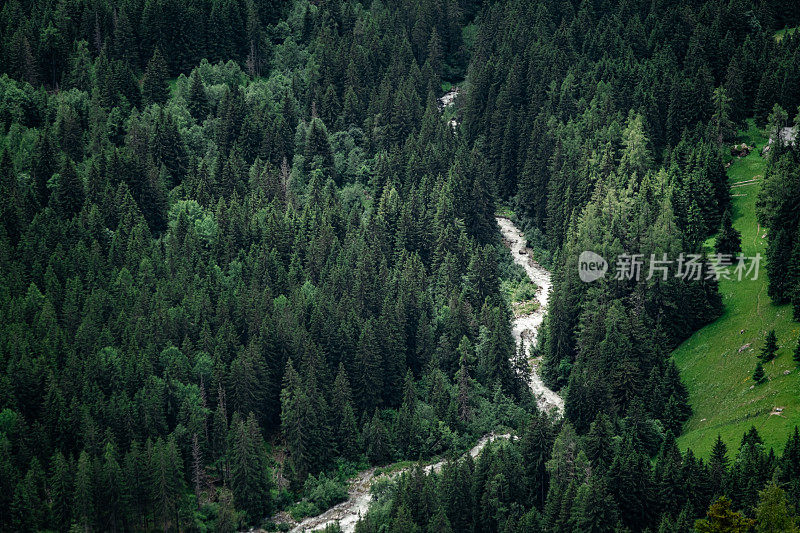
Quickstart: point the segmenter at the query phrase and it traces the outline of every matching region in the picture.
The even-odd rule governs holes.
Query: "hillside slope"
[[[791,306],[775,306],[767,294],[767,276],[764,268],[766,241],[763,230],[756,220],[755,205],[765,167],[765,161],[759,154],[767,139],[751,122],[749,130],[743,133],[739,141],[758,146],[748,157],[733,160],[728,172],[733,198],[733,224],[742,233],[742,249],[746,256],[763,255],[758,280],[720,281],[725,311],[720,318],[697,332],[680,346],[673,355],[690,394],[690,401],[694,414],[685,427],[679,442],[681,449],[691,448],[698,456],[707,457],[718,433],[733,453],[738,449],[742,435],[752,426],[756,427],[768,447],[781,450],[794,426],[800,423],[800,375],[792,359],[792,352],[797,343],[800,326],[792,320]],[[776,360],[764,365],[769,381],[754,388],[751,376],[767,332],[775,328],[780,348]]]

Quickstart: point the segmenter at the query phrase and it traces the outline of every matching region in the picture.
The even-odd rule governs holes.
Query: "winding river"
[[[515,262],[523,267],[531,280],[537,287],[535,296],[540,305],[534,312],[516,317],[513,324],[513,334],[518,346],[527,354],[536,340],[537,332],[543,321],[546,311],[551,286],[550,273],[535,261],[522,233],[507,217],[497,217],[504,242],[509,249]],[[361,472],[351,481],[347,500],[314,517],[308,517],[291,529],[291,533],[320,530],[333,523],[338,522],[343,532],[352,533],[359,519],[365,515],[372,500],[370,488],[377,479],[390,479],[408,471],[409,467],[376,475],[376,469],[372,468]],[[554,392],[545,386],[538,372],[538,361],[531,360],[532,367],[528,384],[536,396],[539,408],[559,416],[563,411],[563,400]],[[474,458],[478,456],[487,444],[497,439],[510,438],[509,434],[492,434],[482,437],[468,453]],[[441,461],[424,466],[425,473],[440,471],[445,461]]]
[[[539,304],[538,308],[531,313],[515,317],[513,323],[513,333],[517,346],[521,348],[532,366],[529,378],[529,386],[536,397],[539,408],[544,411],[549,412],[557,411],[557,415],[563,413],[564,402],[560,396],[545,385],[541,378],[539,371],[540,360],[531,358],[529,354],[531,346],[536,342],[537,334],[546,314],[550,291],[552,286],[550,272],[534,260],[532,250],[526,246],[526,240],[521,230],[515,226],[510,219],[503,217],[496,217],[505,244],[510,250],[514,262],[522,266],[530,279],[537,287],[535,297]]]

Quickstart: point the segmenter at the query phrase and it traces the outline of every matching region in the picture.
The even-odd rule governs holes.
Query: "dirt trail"
[[[505,243],[510,250],[514,262],[522,266],[531,280],[537,287],[536,297],[540,306],[532,313],[514,318],[513,333],[518,346],[521,344],[525,355],[529,354],[530,348],[536,341],[538,330],[542,323],[547,310],[549,295],[552,286],[550,272],[545,269],[533,259],[532,250],[526,246],[526,240],[520,229],[515,226],[510,219],[503,217],[496,217]],[[539,408],[548,412],[555,410],[559,413],[563,413],[564,403],[562,398],[543,383],[538,368],[541,360],[531,359],[532,371],[530,375],[529,385],[533,393],[537,396]]]
[[[319,515],[307,518],[291,529],[291,533],[300,533],[304,531],[315,531],[323,529],[328,525],[337,522],[344,533],[352,533],[358,520],[365,515],[372,499],[370,489],[373,483],[380,479],[391,479],[409,471],[410,467],[396,470],[375,476],[375,468],[363,471],[351,481],[348,499]],[[467,452],[473,458],[477,457],[487,444],[495,440],[511,438],[511,434],[490,434],[481,438],[472,449]],[[423,469],[426,474],[440,471],[447,461],[440,461],[426,465]]]

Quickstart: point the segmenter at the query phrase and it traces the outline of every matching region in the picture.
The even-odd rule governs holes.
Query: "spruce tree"
[[[34,531],[39,530],[45,525],[46,507],[43,503],[47,501],[44,472],[38,459],[34,457],[31,461],[26,474],[18,484],[14,496],[12,508],[14,515],[14,525],[16,530]]]
[[[65,158],[62,164],[56,183],[56,187],[51,200],[56,211],[63,217],[70,218],[79,212],[83,205],[85,197],[83,182],[77,174],[74,162],[71,159]]]
[[[755,369],[752,376],[753,379],[756,384],[760,384],[766,381],[766,377],[761,360],[756,363]]]
[[[194,119],[201,123],[205,120],[209,111],[209,106],[204,86],[201,77],[195,69],[190,76],[189,93],[187,99],[187,105],[189,112]]]
[[[775,358],[778,348],[776,334],[774,329],[768,332],[766,337],[764,346],[763,346],[759,357],[763,362],[767,362],[771,361]]]
[[[728,468],[729,460],[727,454],[727,447],[722,440],[719,434],[712,448],[709,460],[710,490],[712,494],[718,496],[723,494],[724,490],[724,485],[728,472]]]
[[[102,460],[102,465],[100,475],[100,503],[99,507],[103,521],[103,529],[114,531],[122,528],[124,516],[124,504],[123,499],[125,490],[122,470],[118,462],[116,448],[109,442],[105,448]]]
[[[800,367],[800,338],[796,347],[793,354],[793,359]]]
[[[220,533],[232,533],[239,529],[240,521],[240,513],[237,513],[234,504],[234,499],[233,495],[229,489],[221,487],[218,492],[219,509],[216,521],[214,524],[215,530]]]
[[[251,412],[246,422],[237,416],[231,427],[231,448],[232,452],[231,463],[231,486],[237,507],[245,511],[248,523],[257,525],[270,513],[271,507],[270,493],[272,476],[268,469],[268,460],[262,436],[254,415]]]
[[[377,408],[375,408],[372,418],[365,430],[364,438],[367,456],[371,463],[377,465],[385,464],[390,461],[392,454],[392,448],[390,440],[390,435],[383,420],[381,419]]]
[[[166,440],[159,438],[153,447],[153,451],[150,462],[150,472],[152,483],[150,487],[151,500],[154,504],[156,515],[165,530],[170,523],[177,524],[179,505],[184,489],[183,464],[173,436],[171,436]]]
[[[76,520],[78,525],[85,531],[91,530],[95,521],[95,509],[93,495],[94,490],[93,485],[93,474],[91,461],[88,454],[85,450],[80,453],[78,460],[75,477],[73,497],[73,515]]]
[[[318,118],[313,118],[308,129],[308,133],[305,140],[305,161],[306,169],[310,171],[315,169],[323,172],[325,177],[334,177],[332,174],[334,161],[332,149],[328,137],[328,132],[325,124]]]
[[[165,103],[169,97],[169,87],[167,83],[168,75],[167,66],[160,49],[156,47],[151,58],[148,63],[142,81],[142,93],[143,101],[145,105]]]
[[[45,128],[37,137],[34,143],[31,161],[31,173],[34,183],[34,188],[37,200],[41,206],[47,206],[49,201],[50,193],[48,186],[48,182],[56,170],[57,166],[56,152],[51,137],[50,128]]]
[[[364,324],[356,353],[356,362],[359,373],[356,390],[358,404],[362,411],[371,411],[379,404],[381,391],[383,386],[381,352],[376,330],[374,319],[370,319]]]
[[[736,129],[735,125],[731,119],[731,99],[728,95],[725,87],[717,87],[714,91],[712,97],[713,111],[712,122],[717,143],[721,144],[728,141],[733,138]]]
[[[719,254],[726,254],[735,255],[741,252],[741,233],[733,227],[729,209],[724,211],[715,245],[715,251]]]
[[[349,382],[344,365],[340,363],[334,382],[331,397],[331,413],[333,417],[332,431],[333,441],[339,455],[349,459],[354,459],[358,454],[358,433],[352,401],[352,396]]]
[[[72,497],[73,483],[69,465],[60,450],[57,450],[53,456],[50,463],[50,468],[49,491],[52,503],[51,510],[53,524],[60,531],[65,531],[71,522],[72,508]]]

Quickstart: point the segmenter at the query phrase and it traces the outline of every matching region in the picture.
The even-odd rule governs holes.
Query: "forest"
[[[716,279],[605,279],[589,284],[577,278],[579,253],[701,254],[703,266],[740,250],[726,168],[737,134],[751,119],[771,140],[756,213],[768,241],[765,263],[769,297],[800,315],[800,147],[792,140],[800,127],[800,32],[775,32],[800,25],[800,4],[790,0],[441,0],[6,0],[0,14],[0,531],[284,531],[348,498],[348,480],[372,467],[403,470],[372,487],[372,505],[354,527],[357,532],[797,531],[800,526],[800,432],[785,434],[783,449],[769,448],[754,426],[734,450],[719,439],[707,458],[675,444],[692,412],[689,394],[670,351],[725,312]],[[553,271],[548,310],[531,354],[518,349],[512,329],[514,311],[507,288],[528,279],[508,252],[494,217],[509,212],[541,264]],[[563,413],[543,412],[529,387],[532,356],[546,385],[565,399]],[[504,434],[476,455],[466,454],[483,436]],[[438,100],[453,87],[459,88],[452,106]],[[440,470],[422,468],[435,458],[445,460]]]

